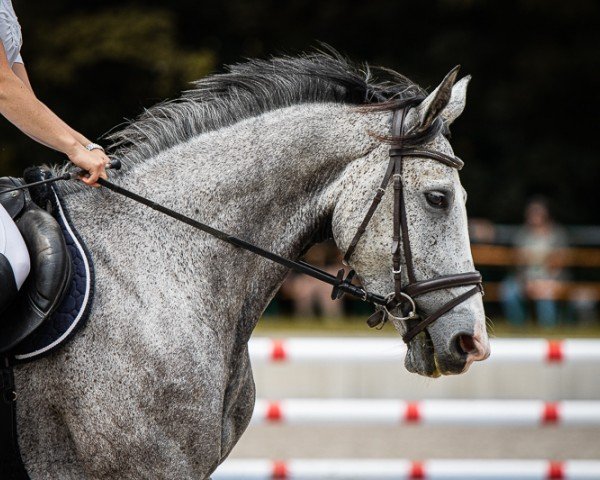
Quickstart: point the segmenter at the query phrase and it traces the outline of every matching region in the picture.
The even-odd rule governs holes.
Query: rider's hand
[[[102,150],[96,149],[89,151],[83,146],[79,145],[74,151],[68,155],[71,162],[89,173],[89,176],[85,177],[81,177],[81,180],[88,185],[93,186],[100,186],[96,183],[99,177],[106,179],[108,178],[105,169],[110,160]]]

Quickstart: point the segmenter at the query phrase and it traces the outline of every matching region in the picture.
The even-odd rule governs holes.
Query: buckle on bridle
[[[337,274],[336,278],[338,283],[333,287],[331,295],[331,300],[336,300],[342,298],[345,292],[343,288],[346,285],[351,285],[356,273],[354,270],[350,270],[345,279],[344,276],[345,272],[344,269],[340,269]],[[360,298],[365,301],[367,300],[367,294],[366,290],[363,290],[363,294]]]
[[[381,306],[389,318],[393,320],[400,321],[406,321],[414,319],[418,317],[416,310],[416,305],[414,300],[410,296],[403,292],[400,292],[400,296],[404,298],[410,304],[411,308],[407,316],[397,316],[392,314],[387,307],[392,299],[396,298],[396,293],[392,292],[386,297],[387,303]],[[403,302],[399,302],[396,306],[400,306]]]

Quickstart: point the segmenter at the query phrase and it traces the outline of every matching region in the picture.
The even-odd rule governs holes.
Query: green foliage
[[[176,43],[176,17],[166,10],[124,7],[99,12],[94,15],[78,14],[65,18],[58,24],[54,21],[45,22],[35,33],[35,42],[40,46],[31,64],[32,72],[37,77],[64,87],[78,88],[77,81],[80,71],[104,63],[127,65],[145,71],[154,78],[154,93],[161,96],[168,95],[185,81],[202,77],[214,68],[216,58],[208,49],[186,51]],[[117,68],[114,75],[120,75]]]

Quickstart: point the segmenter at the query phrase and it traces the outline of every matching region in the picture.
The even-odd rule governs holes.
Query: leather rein
[[[177,212],[104,179],[97,179],[100,185],[226,242],[296,271],[333,286],[331,297],[335,300],[349,294],[375,306],[378,310],[366,321],[370,327],[382,325],[389,319],[408,322],[418,320],[417,307],[414,297],[438,290],[473,285],[473,288],[449,301],[437,310],[412,326],[408,326],[402,340],[408,343],[428,326],[443,315],[478,292],[483,292],[481,274],[477,271],[437,277],[432,279],[416,281],[409,238],[402,180],[403,159],[407,156],[433,159],[457,169],[462,168],[463,162],[456,157],[451,157],[436,151],[420,148],[404,147],[402,143],[406,115],[409,107],[394,111],[392,126],[392,134],[397,140],[389,151],[390,161],[383,179],[368,210],[344,256],[344,263],[347,264],[378,206],[391,179],[393,179],[394,207],[392,258],[394,291],[385,297],[351,283],[356,273],[351,269],[346,277],[344,269],[340,269],[335,276],[309,263],[289,259]],[[17,187],[0,194],[56,181],[73,179],[85,172],[80,171]],[[402,287],[402,245],[409,283]],[[113,159],[108,168],[119,169],[121,165],[119,160]],[[396,316],[390,312],[399,308],[403,316]]]

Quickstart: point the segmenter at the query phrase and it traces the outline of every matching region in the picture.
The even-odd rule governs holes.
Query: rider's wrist
[[[67,155],[70,158],[72,158],[82,151],[85,147],[76,141],[71,141],[73,142],[68,142],[67,146],[63,149],[63,153]]]

